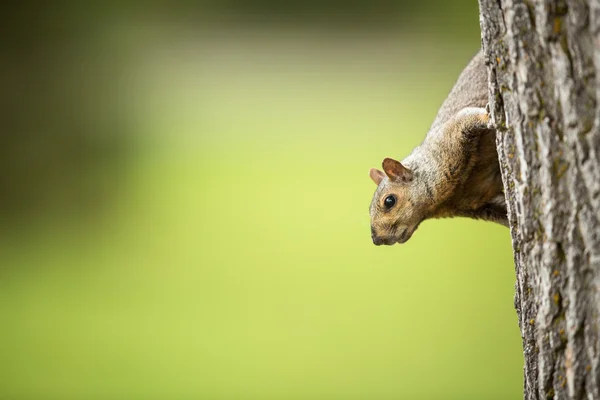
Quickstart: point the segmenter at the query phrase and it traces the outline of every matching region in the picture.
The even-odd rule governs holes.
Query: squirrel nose
[[[376,233],[372,226],[371,229],[371,235],[373,243],[378,246],[382,244],[383,244],[383,239],[376,234]]]
[[[376,236],[372,236],[372,240],[374,244],[378,246],[382,244],[383,244],[383,239],[380,237]]]

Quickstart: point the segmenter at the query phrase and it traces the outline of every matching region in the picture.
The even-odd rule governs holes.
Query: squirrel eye
[[[390,195],[385,198],[384,203],[385,207],[388,209],[392,208],[396,203],[396,199],[395,196],[391,195]]]

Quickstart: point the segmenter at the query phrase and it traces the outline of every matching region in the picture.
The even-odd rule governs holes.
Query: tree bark
[[[505,191],[516,269],[515,302],[523,341],[524,359],[524,399],[600,399],[599,331],[600,317],[600,103],[600,0],[479,0],[483,50],[488,68],[491,119],[497,130],[497,146]]]

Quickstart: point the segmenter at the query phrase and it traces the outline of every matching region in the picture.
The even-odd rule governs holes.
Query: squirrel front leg
[[[489,115],[485,108],[475,107],[468,107],[463,109],[440,127],[441,133],[432,136],[433,141],[428,147],[438,160],[447,184],[447,189],[452,189],[455,185],[465,181],[478,158],[478,152],[482,136],[493,135],[493,129],[488,127]]]
[[[452,146],[451,151],[455,153],[448,158],[447,168],[456,186],[453,195],[457,214],[474,218],[497,222],[503,225],[507,225],[506,208],[500,170],[498,162],[495,140],[495,130],[489,126],[489,112],[484,108],[464,108],[455,117],[448,121],[447,132],[454,136],[452,142],[457,143],[456,147]]]
[[[480,135],[493,130],[488,126],[489,122],[489,114],[486,108],[476,107],[467,107],[458,112],[456,116],[448,122],[455,126],[453,130],[461,135],[463,140],[471,141],[479,138]]]

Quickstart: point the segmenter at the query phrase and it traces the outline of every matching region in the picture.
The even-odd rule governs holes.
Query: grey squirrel
[[[505,200],[495,141],[495,130],[488,126],[489,116],[486,108],[488,103],[487,74],[483,56],[480,51],[463,70],[453,88],[439,110],[436,117],[423,142],[417,147],[401,162],[391,158],[384,158],[382,165],[383,171],[371,168],[370,178],[378,185],[370,207],[372,243],[389,245],[406,242],[425,219],[460,216],[491,221],[508,226]]]

